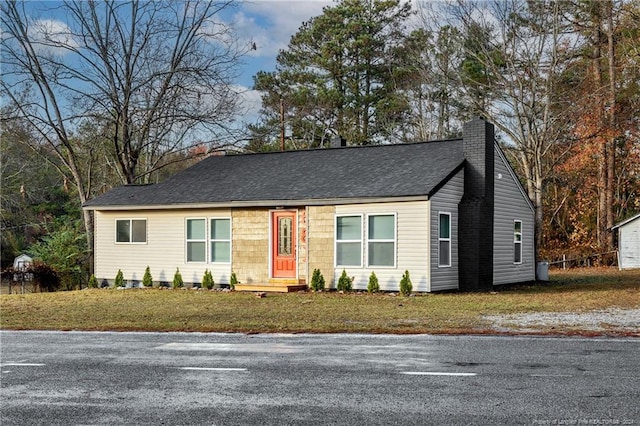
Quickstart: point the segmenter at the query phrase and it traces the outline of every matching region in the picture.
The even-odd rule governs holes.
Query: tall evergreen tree
[[[299,140],[314,146],[327,145],[329,138],[339,138],[350,144],[359,145],[376,143],[389,138],[395,131],[394,124],[400,120],[407,108],[407,103],[394,84],[395,71],[398,59],[398,49],[403,43],[405,36],[404,24],[411,12],[411,5],[397,0],[344,0],[334,6],[325,8],[322,14],[304,23],[291,40],[288,47],[278,55],[276,72],[259,72],[255,77],[255,89],[263,92],[263,107],[265,115],[261,126],[270,128],[269,136],[281,135],[285,125],[289,133],[289,143]]]

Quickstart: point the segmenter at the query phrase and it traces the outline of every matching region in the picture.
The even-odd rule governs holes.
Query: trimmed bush
[[[114,282],[114,287],[120,287],[124,286],[124,281],[123,272],[119,269],[116,275]]]
[[[235,273],[236,272],[232,272],[230,278],[230,287],[232,290],[236,288],[235,287],[239,282]]]
[[[371,293],[379,292],[380,291],[379,282],[377,277],[374,272],[372,272],[369,278],[367,290]]]
[[[206,269],[203,276],[202,281],[202,287],[208,289],[212,289],[214,286],[214,281],[211,272],[207,269]]]
[[[346,292],[352,290],[352,282],[351,278],[347,276],[346,270],[343,269],[342,273],[338,281],[337,288],[338,291],[342,291]]]
[[[96,277],[92,274],[89,279],[88,284],[88,288],[98,288],[98,282]]]
[[[410,279],[408,270],[406,270],[400,282],[400,293],[403,295],[407,296],[411,294],[412,290],[412,284]]]
[[[320,270],[318,269],[314,269],[312,276],[311,283],[311,289],[314,291],[319,291],[324,289],[325,287],[325,280]]]
[[[173,282],[172,284],[174,289],[181,288],[184,286],[184,282],[181,274],[178,267],[177,269],[176,267],[176,271],[174,275]]]
[[[147,266],[143,277],[142,283],[144,287],[151,287],[153,284],[153,280],[152,276],[150,272],[150,268],[151,267]]]

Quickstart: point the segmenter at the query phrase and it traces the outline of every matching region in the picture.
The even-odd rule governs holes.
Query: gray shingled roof
[[[339,148],[223,156],[211,156],[161,183],[150,185],[129,185],[116,188],[85,203],[84,207],[92,209],[123,207],[160,207],[201,204],[207,205],[240,202],[245,205],[267,201],[326,200],[430,196],[463,165],[462,139],[436,142]]]

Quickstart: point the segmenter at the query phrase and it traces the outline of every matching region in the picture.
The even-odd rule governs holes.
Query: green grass
[[[464,293],[426,294],[409,297],[360,293],[339,294],[335,292],[274,294],[259,299],[251,293],[162,289],[140,289],[124,290],[96,289],[66,292],[0,295],[0,328],[5,329],[153,331],[246,332],[301,332],[324,333],[330,332],[411,333],[486,333],[491,331],[483,319],[485,315],[537,312],[580,312],[611,308],[640,308],[640,271],[619,271],[610,269],[586,270],[553,273],[551,282],[545,285],[513,287],[490,293]]]

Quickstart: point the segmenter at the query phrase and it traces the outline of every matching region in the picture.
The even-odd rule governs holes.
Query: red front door
[[[296,211],[274,211],[272,215],[272,278],[296,278],[297,274],[296,265]]]

